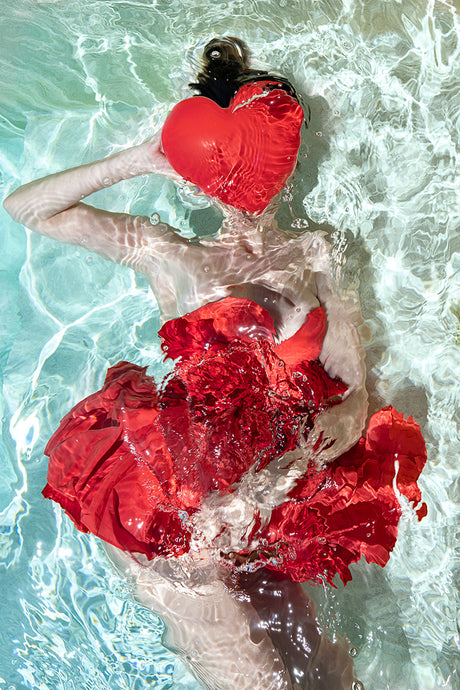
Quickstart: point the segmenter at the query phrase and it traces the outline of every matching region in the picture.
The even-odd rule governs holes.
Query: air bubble
[[[151,224],[153,225],[157,225],[160,221],[160,217],[158,213],[154,212],[155,213],[152,213],[149,219]]]
[[[88,256],[86,259],[86,263],[89,264],[91,264],[93,262],[93,258],[92,256]]]
[[[354,681],[353,685],[352,686],[352,690],[364,690],[364,688],[363,684],[359,681]]]
[[[291,227],[298,229],[304,229],[309,227],[309,222],[305,219],[299,218],[295,218],[291,224]]]
[[[205,273],[209,272],[210,268],[209,270],[209,266],[205,265],[203,268],[203,270]]]
[[[318,137],[322,137],[322,133],[321,131],[317,131],[316,133],[315,131],[315,135]]]
[[[105,177],[103,180],[103,184],[106,186],[110,186],[111,182],[110,178],[109,177]]]
[[[355,647],[351,647],[349,651],[349,655],[352,657],[356,657],[358,653],[358,651]]]
[[[283,191],[282,196],[282,200],[288,202],[293,200],[293,196],[292,189],[293,189],[292,184],[288,184]]]

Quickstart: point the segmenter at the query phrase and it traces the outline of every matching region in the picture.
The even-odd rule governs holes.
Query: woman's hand
[[[148,141],[143,144],[145,152],[145,167],[147,168],[146,172],[162,175],[171,179],[178,181],[182,180],[181,176],[177,174],[169,162],[163,151],[161,141],[161,131],[159,131]]]
[[[364,386],[350,393],[344,401],[324,411],[317,416],[313,427],[308,436],[307,443],[307,450],[310,458],[314,459],[319,465],[330,462],[353,446],[360,438],[366,421],[367,411],[367,393]]]

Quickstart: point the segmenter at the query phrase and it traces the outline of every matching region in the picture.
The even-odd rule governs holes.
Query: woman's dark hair
[[[245,84],[256,81],[273,81],[293,97],[300,102],[294,88],[287,79],[262,70],[254,70],[249,67],[249,52],[245,43],[240,39],[233,37],[214,38],[205,46],[203,56],[203,69],[197,76],[197,82],[188,85],[198,91],[200,95],[207,97],[216,102],[220,107],[227,107],[239,88]]]

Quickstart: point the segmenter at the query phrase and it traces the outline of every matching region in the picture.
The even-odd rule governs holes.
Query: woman
[[[158,394],[154,383],[140,368],[124,363],[110,370],[104,389],[85,400],[68,415],[46,449],[51,459],[45,496],[58,500],[82,531],[91,531],[104,539],[113,562],[135,580],[138,599],[161,616],[166,624],[166,644],[181,656],[206,688],[352,687],[353,669],[345,650],[318,634],[314,611],[296,580],[349,577],[348,564],[361,556],[384,565],[394,543],[400,511],[393,488],[395,457],[403,457],[396,485],[414,504],[420,498],[415,482],[423,464],[421,444],[413,425],[389,414],[373,428],[374,449],[360,437],[367,414],[363,349],[358,335],[359,311],[353,302],[340,302],[331,279],[327,245],[319,233],[290,237],[275,224],[276,197],[295,166],[303,114],[292,86],[286,80],[249,68],[246,47],[235,38],[213,39],[206,47],[204,69],[194,86],[203,96],[184,101],[173,110],[161,132],[150,141],[100,161],[31,182],[14,192],[3,204],[14,219],[41,234],[84,247],[147,274],[165,324],[160,333],[166,355],[177,359],[175,373]],[[190,180],[216,198],[225,218],[217,239],[191,243],[164,223],[153,224],[148,218],[101,211],[81,201],[91,193],[125,179],[145,173]],[[403,440],[397,449],[380,439],[382,429]],[[407,437],[417,437],[417,452],[400,453]],[[205,122],[197,137],[196,121]],[[235,117],[246,125],[234,128]],[[287,615],[279,615],[281,599]]]

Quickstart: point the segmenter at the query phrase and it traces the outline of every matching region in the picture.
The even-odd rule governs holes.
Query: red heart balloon
[[[208,194],[236,208],[257,214],[264,210],[272,198],[280,192],[295,167],[300,140],[300,130],[304,117],[302,109],[298,102],[276,83],[263,81],[251,83],[240,88],[228,108],[222,108],[206,97],[193,97],[180,102],[175,106],[165,121],[162,132],[162,144],[164,152],[173,168],[185,179],[195,184]]]

